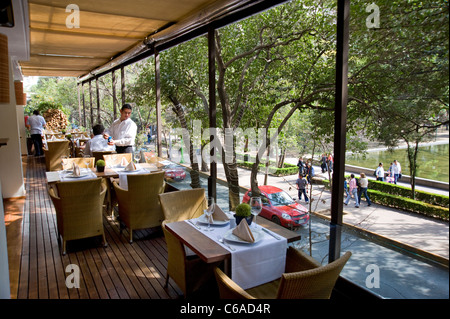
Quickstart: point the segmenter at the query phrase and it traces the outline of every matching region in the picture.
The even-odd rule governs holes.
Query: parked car
[[[289,194],[279,188],[272,186],[265,185],[263,186],[259,186],[263,207],[258,217],[261,216],[290,229],[307,224],[309,220],[308,210],[303,206],[295,201]],[[243,202],[249,203],[250,199],[252,196],[251,190],[248,190],[243,197]]]
[[[183,167],[179,165],[175,164],[168,164],[170,165],[166,165],[163,169],[165,172],[165,179],[168,181],[174,181],[178,182],[184,180],[186,176],[186,173]]]

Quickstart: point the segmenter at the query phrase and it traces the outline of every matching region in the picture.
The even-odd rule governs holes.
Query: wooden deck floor
[[[133,244],[128,243],[126,230],[122,236],[119,232],[118,223],[104,214],[104,226],[108,245],[105,249],[98,238],[68,242],[66,255],[62,256],[56,230],[56,217],[53,205],[47,193],[44,159],[29,156],[26,160],[26,197],[23,201],[23,214],[16,213],[15,223],[7,222],[11,291],[12,298],[23,299],[177,299],[181,293],[174,284],[164,289],[167,260],[167,253],[165,241],[161,230],[136,232]],[[66,273],[66,267],[73,264],[80,268],[80,288],[66,288],[66,277],[72,274],[71,270]],[[6,203],[5,213],[11,219],[14,203]],[[17,220],[21,221],[18,227]]]

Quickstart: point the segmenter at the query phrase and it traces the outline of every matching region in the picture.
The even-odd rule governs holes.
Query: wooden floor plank
[[[66,256],[61,253],[61,242],[58,236],[55,211],[47,190],[44,159],[27,156],[25,182],[26,196],[24,200],[20,232],[21,243],[16,252],[20,256],[14,264],[17,275],[16,293],[15,298],[20,299],[143,299],[153,298],[166,299],[178,298],[180,293],[177,287],[164,288],[167,263],[167,250],[162,235],[146,237],[147,231],[138,232],[135,243],[129,244],[127,234],[120,234],[118,224],[108,216],[104,215],[104,226],[108,247],[102,247],[100,238],[95,239],[68,242]],[[65,271],[69,264],[76,264],[80,270],[80,288],[67,288],[66,279],[70,273]]]

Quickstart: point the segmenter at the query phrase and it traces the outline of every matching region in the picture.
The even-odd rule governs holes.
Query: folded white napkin
[[[125,171],[135,171],[137,170],[136,165],[132,162],[131,162],[126,166]]]
[[[126,161],[125,157],[123,157],[121,162],[121,166],[124,167],[126,167],[128,164],[127,159]]]
[[[73,166],[73,175],[75,176],[79,176],[81,175],[81,171],[79,166],[74,163]]]
[[[254,242],[255,240],[253,235],[250,229],[246,220],[244,219],[242,219],[238,226],[234,229],[233,228],[232,234],[233,234],[243,240],[249,242]]]
[[[214,205],[214,211],[212,215],[213,219],[219,221],[228,221],[229,219],[229,218],[218,205]]]

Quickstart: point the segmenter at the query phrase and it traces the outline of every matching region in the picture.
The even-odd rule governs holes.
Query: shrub
[[[375,190],[368,189],[368,193],[370,198],[372,202],[380,204],[387,206],[401,209],[412,212],[423,214],[432,217],[448,221],[449,219],[449,209],[443,207],[430,204],[397,195],[388,194]]]
[[[378,181],[373,180],[369,180],[369,189],[375,190],[392,195],[396,195],[408,198],[411,198],[411,190],[409,187]],[[438,194],[429,193],[424,191],[419,190],[415,190],[415,199],[433,205],[435,205],[449,208],[449,196]]]
[[[236,216],[247,217],[251,215],[251,208],[249,204],[245,203],[240,203],[242,204],[237,205],[235,211]]]
[[[97,161],[96,164],[97,167],[104,167],[105,165],[105,161],[100,159],[100,160]]]

